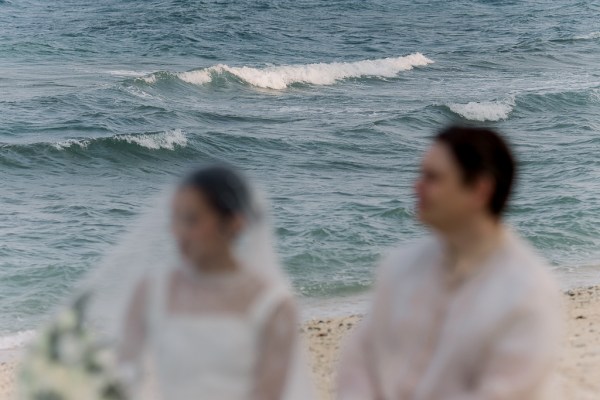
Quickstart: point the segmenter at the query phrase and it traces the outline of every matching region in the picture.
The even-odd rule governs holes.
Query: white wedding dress
[[[155,326],[149,345],[162,399],[175,400],[188,400],[193,393],[195,399],[243,400],[250,398],[254,387],[255,367],[258,361],[261,346],[260,337],[269,318],[277,308],[289,296],[280,288],[273,288],[259,294],[245,315],[237,313],[210,313],[187,315],[183,313],[174,313],[167,310],[168,297],[166,279],[160,279],[153,299],[155,310],[152,314]]]

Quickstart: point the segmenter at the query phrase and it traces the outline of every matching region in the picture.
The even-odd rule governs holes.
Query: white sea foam
[[[600,31],[595,31],[597,32],[592,32],[588,34],[584,35],[577,36],[573,39],[580,40],[585,40],[600,39]]]
[[[114,139],[120,141],[124,141],[128,143],[133,143],[146,148],[154,150],[163,149],[173,150],[177,147],[183,147],[187,146],[188,141],[184,132],[178,129],[156,134],[126,135],[115,136]]]
[[[35,332],[31,330],[27,331],[22,331],[12,334],[5,336],[0,336],[0,350],[12,350],[20,348],[27,344],[34,336]]]
[[[513,110],[515,103],[514,98],[512,97],[507,99],[498,101],[471,102],[465,104],[457,103],[452,103],[448,105],[449,109],[453,112],[469,120],[478,121],[497,121],[507,119],[509,115]]]
[[[51,144],[53,145],[51,146],[59,150],[63,150],[71,147],[74,146],[85,148],[89,145],[90,141],[89,139],[66,139],[66,140]]]
[[[141,77],[146,75],[149,73],[146,71],[122,70],[110,70],[105,72],[111,75],[123,77]]]
[[[144,99],[154,98],[156,97],[148,93],[136,86],[125,86],[124,85],[123,90],[136,97]]]
[[[53,147],[59,150],[63,150],[75,146],[85,149],[94,141],[110,140],[124,142],[141,146],[153,150],[164,149],[173,150],[177,147],[186,147],[188,142],[187,136],[179,129],[158,133],[132,135],[118,135],[107,138],[91,139],[68,139],[52,144]]]
[[[198,85],[206,84],[212,81],[212,74],[220,74],[231,68],[226,65],[220,64],[206,69],[184,72],[177,74],[178,78],[186,82]]]
[[[156,82],[157,78],[155,74],[154,73],[149,75],[141,77],[139,78],[141,79],[148,84],[152,84]]]
[[[415,53],[408,56],[351,62],[319,63],[313,64],[272,66],[261,68],[245,67],[232,67],[222,64],[207,68],[177,74],[178,78],[186,82],[198,85],[202,85],[211,82],[215,77],[224,73],[228,73],[251,85],[256,87],[282,90],[295,83],[304,83],[316,85],[330,85],[342,79],[363,77],[368,76],[387,78],[396,76],[399,72],[413,69],[414,67],[425,66],[434,62],[420,53]]]

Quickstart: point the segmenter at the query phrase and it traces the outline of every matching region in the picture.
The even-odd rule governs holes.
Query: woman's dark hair
[[[495,184],[488,209],[495,217],[500,217],[505,208],[511,192],[516,172],[516,163],[508,144],[498,133],[488,129],[455,126],[451,126],[438,134],[435,138],[436,142],[441,143],[447,146],[457,162],[461,171],[465,184],[472,184],[477,178],[486,175],[492,178]]]
[[[251,200],[250,191],[246,182],[242,175],[232,168],[224,165],[214,165],[198,169],[191,173],[184,179],[180,185],[181,188],[191,188],[200,191],[205,197],[210,205],[222,218],[227,219],[239,214],[249,214]]]

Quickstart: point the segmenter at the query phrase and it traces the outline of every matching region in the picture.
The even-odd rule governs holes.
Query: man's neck
[[[504,227],[500,220],[485,216],[477,218],[467,221],[454,229],[444,232],[442,236],[447,246],[447,261],[452,273],[456,273],[458,277],[469,275],[473,271],[501,244],[504,234]]]

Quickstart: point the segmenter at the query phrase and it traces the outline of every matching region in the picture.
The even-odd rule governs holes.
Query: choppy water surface
[[[428,136],[448,122],[475,122],[501,129],[516,146],[523,170],[509,220],[555,265],[566,285],[599,281],[600,248],[600,5],[585,1],[290,1],[88,1],[72,0],[57,2],[2,0],[0,8],[0,335],[32,328],[90,267],[94,266],[154,195],[192,164],[220,157],[247,169],[271,194],[283,258],[298,291],[309,297],[358,293],[370,284],[374,261],[386,246],[424,234],[413,220],[411,185]]]

